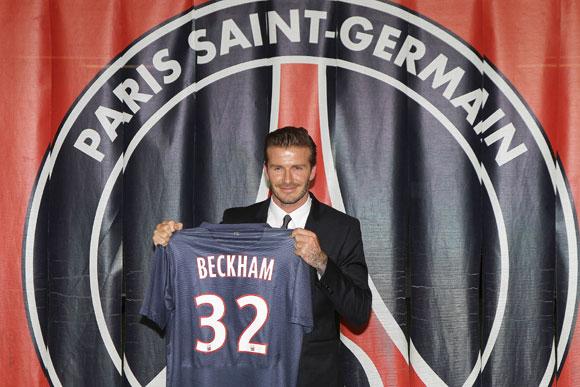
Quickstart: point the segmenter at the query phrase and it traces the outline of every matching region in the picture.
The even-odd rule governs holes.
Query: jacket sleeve
[[[372,300],[372,295],[368,285],[368,271],[365,259],[359,221],[355,219],[349,228],[341,248],[335,257],[329,257],[326,269],[319,281],[322,289],[333,303],[336,310],[346,323],[355,328],[360,328],[367,325],[370,315]]]

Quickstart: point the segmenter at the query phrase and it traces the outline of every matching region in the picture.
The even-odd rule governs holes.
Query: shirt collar
[[[304,228],[312,205],[312,199],[309,194],[307,201],[301,206],[295,210],[289,213],[287,213],[276,204],[274,200],[270,200],[270,203],[268,211],[267,222],[271,227],[282,227],[283,219],[286,214],[290,215],[292,219],[288,226],[289,229],[300,228]]]

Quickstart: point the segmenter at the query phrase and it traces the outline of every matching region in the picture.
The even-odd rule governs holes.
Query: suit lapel
[[[319,235],[319,227],[321,207],[320,203],[315,197],[312,193],[310,193],[312,200],[311,208],[304,228]],[[314,287],[320,286],[316,270],[312,267],[310,267],[310,279],[312,286],[313,300],[315,294]]]
[[[311,192],[310,194],[312,199],[312,203],[310,211],[305,225],[305,229],[312,231],[318,234],[319,228],[319,223],[321,207],[320,203]]]
[[[266,200],[259,203],[258,211],[256,211],[254,221],[254,223],[266,223],[267,219],[268,211],[271,199],[270,198]]]

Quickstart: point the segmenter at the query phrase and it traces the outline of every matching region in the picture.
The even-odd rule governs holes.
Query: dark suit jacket
[[[365,261],[359,221],[319,202],[312,194],[312,204],[305,228],[317,234],[322,249],[328,255],[329,259],[325,273],[319,280],[314,269],[311,269],[314,327],[312,332],[305,335],[300,361],[298,386],[342,386],[342,381],[339,366],[340,361],[339,354],[340,345],[339,324],[339,316],[349,325],[355,327],[362,327],[368,322],[371,308],[371,294],[368,284],[368,271]],[[223,223],[266,223],[270,199],[250,206],[227,209],[223,215]]]

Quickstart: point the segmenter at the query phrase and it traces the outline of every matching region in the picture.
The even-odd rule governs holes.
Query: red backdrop
[[[93,77],[131,42],[154,26],[192,6],[192,1],[51,1],[16,2],[5,0],[0,3],[0,27],[3,37],[0,41],[0,161],[0,182],[0,223],[3,229],[0,235],[0,311],[1,342],[0,349],[0,379],[6,385],[46,385],[47,381],[35,352],[28,328],[23,296],[21,257],[25,219],[30,196],[43,156],[66,112]],[[433,20],[464,39],[492,62],[513,84],[539,119],[554,149],[562,160],[574,197],[580,197],[580,135],[580,26],[580,3],[572,0],[562,1],[523,0],[505,1],[477,0],[416,0],[399,3]],[[564,386],[580,385],[578,341],[580,330],[576,328],[573,344],[557,384]]]

